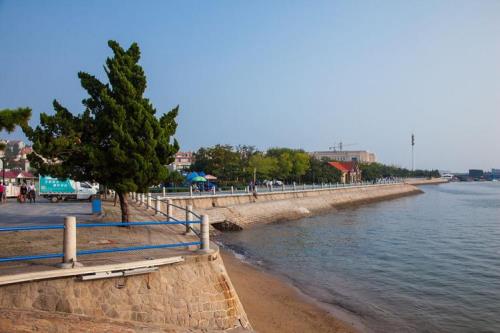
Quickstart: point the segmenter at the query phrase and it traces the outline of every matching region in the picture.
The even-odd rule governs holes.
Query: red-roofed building
[[[361,171],[357,162],[356,161],[344,162],[338,162],[334,161],[332,162],[328,162],[329,165],[335,168],[341,172],[341,183],[355,183],[361,181]]]
[[[25,181],[28,185],[30,181],[36,181],[36,178],[32,173],[24,171],[17,171],[13,170],[7,171],[6,169],[5,174],[5,183],[8,184],[20,184]],[[0,181],[3,181],[3,173],[1,169],[0,172]]]

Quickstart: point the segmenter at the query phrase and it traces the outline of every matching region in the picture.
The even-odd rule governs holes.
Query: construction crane
[[[347,147],[357,145],[357,143],[345,144],[341,141],[340,142],[333,145],[334,146],[329,147],[330,150],[337,151],[342,151],[344,147]]]

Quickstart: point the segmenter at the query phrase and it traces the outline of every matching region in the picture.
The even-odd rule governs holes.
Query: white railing
[[[252,189],[248,186],[243,189],[236,189],[232,187],[228,190],[217,190],[213,189],[209,191],[193,191],[191,187],[189,191],[184,192],[160,193],[152,193],[152,197],[159,197],[163,199],[188,197],[199,197],[228,196],[240,196],[266,193],[281,192],[292,192],[315,191],[360,187],[365,187],[400,184],[404,183],[404,179],[397,179],[395,180],[382,180],[375,182],[339,183],[300,184],[296,184],[296,183],[278,186],[264,186],[260,185]]]

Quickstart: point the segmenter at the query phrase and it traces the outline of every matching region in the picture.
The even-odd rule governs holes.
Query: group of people
[[[25,183],[22,184],[20,188],[20,193],[18,197],[18,201],[21,203],[25,203],[28,199],[30,203],[35,203],[36,201],[36,188],[32,181],[29,186]]]
[[[25,182],[21,185],[19,190],[19,194],[17,198],[18,202],[23,203],[24,203],[29,200],[30,203],[35,203],[36,201],[36,188],[33,182],[31,182],[28,186]],[[7,185],[4,183],[0,183],[0,203],[4,203],[6,202],[7,190]]]

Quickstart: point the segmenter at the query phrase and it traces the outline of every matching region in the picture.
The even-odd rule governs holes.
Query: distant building
[[[10,170],[12,171],[5,171],[5,182],[6,184],[10,184],[19,185],[24,182],[24,183],[28,184],[29,182],[33,182],[37,179],[32,173],[24,171],[14,170]],[[0,181],[3,181],[4,172],[0,171]]]
[[[6,166],[4,167],[12,169],[20,168],[25,171],[29,171],[30,165],[27,157],[33,150],[31,146],[27,146],[23,141],[19,140],[4,140],[1,142],[5,144],[5,149],[0,151],[0,157],[5,158]],[[3,168],[3,165],[0,166]]]
[[[484,177],[484,171],[479,169],[469,169],[469,177],[470,177],[474,179],[479,179]]]
[[[177,153],[176,153],[174,162],[169,165],[169,169],[175,171],[180,171],[189,169],[191,165],[192,165],[194,161],[194,157],[192,152],[179,152]]]
[[[494,169],[494,167],[491,171],[492,177],[496,179],[500,178],[500,169]]]
[[[361,171],[357,162],[355,161],[348,162],[329,162],[328,164],[341,172],[341,183],[353,183],[361,181]]]
[[[321,160],[321,159],[326,158],[333,161],[339,161],[344,162],[354,161],[362,163],[371,163],[376,162],[376,158],[375,154],[367,151],[356,151],[333,150],[329,151],[317,151],[310,153],[314,157]]]

